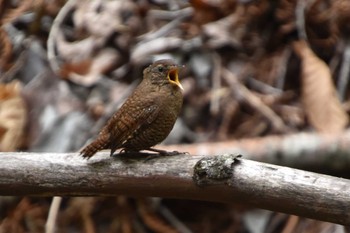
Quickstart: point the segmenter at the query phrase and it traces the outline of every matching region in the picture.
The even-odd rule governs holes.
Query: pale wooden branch
[[[350,131],[349,129],[339,134],[321,134],[313,132],[305,132],[286,135],[277,135],[237,140],[231,140],[216,142],[210,142],[186,144],[174,145],[158,145],[157,148],[170,151],[175,150],[185,152],[192,154],[211,155],[228,154],[242,154],[245,158],[257,161],[264,162],[306,170],[322,173],[346,175],[350,176]]]
[[[346,225],[350,225],[350,180],[284,167],[242,159],[238,159],[232,155],[210,156],[211,157],[184,155],[156,157],[151,159],[136,156],[131,157],[117,156],[112,158],[108,156],[108,152],[101,152],[88,161],[81,158],[78,153],[62,154],[49,153],[45,154],[33,153],[0,153],[0,195],[60,196],[84,196],[99,195],[104,196],[123,195],[144,197],[149,196],[156,196],[168,198],[203,200],[230,203],[236,202],[254,207],[312,218]]]

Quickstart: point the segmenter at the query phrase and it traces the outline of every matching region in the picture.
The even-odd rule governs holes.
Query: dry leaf
[[[0,6],[4,13],[1,16],[1,17],[0,21],[2,25],[4,25],[13,21],[14,21],[24,14],[24,12],[28,11],[31,7],[33,7],[37,6],[41,4],[41,1],[25,0],[21,1],[19,1],[14,4],[10,1],[6,5],[6,1],[2,1],[0,2]]]
[[[107,48],[102,50],[97,54],[96,54],[94,58],[89,60],[84,60],[74,63],[67,63],[62,66],[60,73],[61,76],[70,80],[71,81],[81,85],[88,86],[95,84],[102,76],[102,74],[109,70],[114,64],[118,62],[118,54],[112,49]]]
[[[102,37],[106,38],[115,33],[125,34],[132,33],[136,31],[140,28],[141,23],[138,12],[138,5],[131,0],[108,1],[100,0],[95,0],[91,1],[79,0],[76,10],[73,15],[72,14],[75,29],[82,31],[86,31],[90,35],[97,37]]]
[[[10,39],[8,35],[4,30],[3,28],[0,28],[0,68],[3,70],[7,70],[10,68],[11,64],[11,58],[13,50],[12,49],[12,45]]]
[[[332,9],[331,7],[333,19],[335,19],[335,23],[334,24],[337,28],[339,32],[343,36],[348,38],[350,35],[350,23],[349,25],[350,19],[350,13],[349,15],[350,9],[350,1],[348,0],[337,0],[332,2],[333,6]]]
[[[0,151],[13,151],[17,149],[21,144],[23,137],[23,131],[25,126],[26,118],[26,111],[24,102],[20,94],[21,86],[18,81],[13,81],[12,83],[6,84],[0,84],[0,147]]]
[[[349,121],[348,116],[344,109],[343,109],[339,100],[336,94],[336,91],[329,68],[326,63],[316,56],[306,43],[305,41],[298,41],[293,44],[295,52],[297,53],[301,60],[302,66],[301,80],[302,86],[302,100],[307,117],[312,126],[321,132],[328,133],[337,133],[341,131],[345,128]]]
[[[201,25],[210,22],[215,21],[223,17],[228,15],[229,13],[233,12],[237,4],[237,2],[232,0],[219,0],[221,1],[213,0],[215,1],[209,0],[189,0],[190,3],[194,9],[194,21]]]
[[[138,34],[141,23],[141,19],[139,15],[139,6],[131,0],[115,1],[106,1],[100,0],[86,1],[80,0],[73,3],[67,2],[58,16],[57,23],[53,25],[49,37],[53,49],[47,52],[52,58],[50,61],[56,72],[58,71],[64,78],[81,85],[88,86],[92,85],[98,82],[104,73],[108,73],[113,68],[118,68],[126,62],[130,48],[134,43],[134,35]]]

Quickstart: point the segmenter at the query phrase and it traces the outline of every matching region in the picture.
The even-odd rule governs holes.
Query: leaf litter
[[[301,5],[299,1],[280,0],[273,2],[267,0],[253,1],[225,0],[216,1],[206,0],[137,1],[75,0],[61,1],[26,0],[22,1],[1,1],[0,34],[0,151],[70,152],[79,150],[90,138],[94,137],[105,122],[125,99],[139,80],[144,67],[155,59],[171,58],[187,66],[180,77],[185,89],[185,104],[178,124],[171,137],[171,143],[188,143],[280,135],[302,131],[312,131],[320,133],[340,133],[348,127],[349,94],[348,82],[349,74],[340,70],[346,65],[343,53],[349,45],[350,31],[349,27],[350,3],[346,0],[314,0]],[[247,207],[181,200],[141,199],[120,196],[116,197],[65,198],[59,211],[56,228],[57,232],[242,232],[249,230],[256,232],[314,232],[338,232],[337,225],[275,213],[258,214]],[[44,232],[46,219],[51,198],[16,198],[0,197],[0,232]],[[262,223],[256,226],[250,220],[252,215]],[[339,94],[337,87],[343,87]]]

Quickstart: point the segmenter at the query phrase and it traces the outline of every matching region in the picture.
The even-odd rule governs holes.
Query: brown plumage
[[[175,64],[172,60],[160,60],[147,67],[143,72],[143,80],[132,94],[115,114],[111,118],[103,128],[96,139],[81,151],[81,155],[85,158],[90,158],[98,151],[105,149],[111,149],[111,156],[117,149],[121,149],[126,152],[136,152],[142,150],[159,151],[151,147],[163,141],[168,135],[172,129],[181,109],[183,100],[182,87],[178,79],[178,72],[179,66]]]

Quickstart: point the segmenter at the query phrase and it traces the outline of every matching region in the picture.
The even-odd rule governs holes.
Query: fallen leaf
[[[55,71],[60,74],[63,78],[84,86],[90,86],[97,83],[105,73],[107,73],[112,69],[118,68],[127,62],[128,53],[131,47],[134,43],[134,35],[138,34],[141,23],[141,19],[139,15],[139,6],[131,0],[123,1],[105,1],[101,0],[87,1],[80,0],[73,3],[67,2],[58,16],[57,23],[53,25],[49,37],[50,44],[52,49],[47,52],[52,57],[51,64]]]
[[[342,131],[348,123],[349,119],[347,114],[343,108],[336,94],[336,90],[332,78],[330,70],[326,63],[316,56],[314,52],[309,47],[305,41],[298,41],[293,44],[295,51],[301,60],[301,65],[302,103],[303,103],[307,118],[313,127],[320,132],[327,133],[337,133]]]
[[[112,68],[114,64],[118,63],[118,54],[112,49],[107,48],[102,50],[97,54],[96,54],[94,58],[89,60],[84,60],[74,63],[67,63],[63,65],[60,74],[63,78],[69,79],[71,81],[81,85],[88,86],[95,84],[103,75],[104,73]]]
[[[23,137],[23,133],[26,121],[26,110],[24,102],[20,94],[21,89],[21,85],[18,81],[14,81],[7,84],[0,84],[0,135],[0,151],[15,151],[21,144]]]

